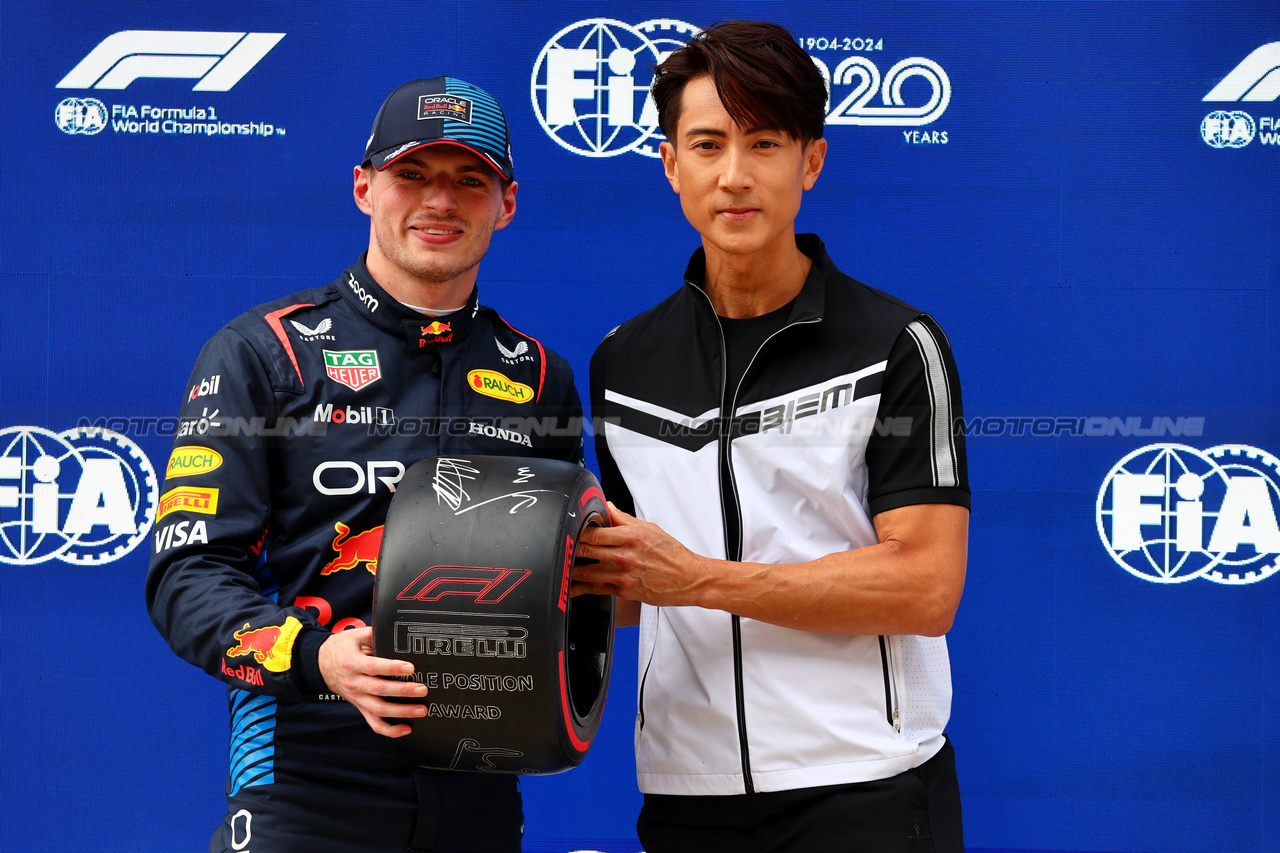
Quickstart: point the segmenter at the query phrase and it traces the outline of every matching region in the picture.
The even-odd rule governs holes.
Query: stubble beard
[[[382,229],[375,229],[375,239],[384,258],[413,278],[424,284],[446,284],[478,266],[486,253],[492,233],[491,229],[480,235],[470,248],[469,253],[463,256],[451,256],[445,253],[433,254],[426,257],[416,254],[403,242],[397,241]],[[405,235],[406,242],[416,238]]]

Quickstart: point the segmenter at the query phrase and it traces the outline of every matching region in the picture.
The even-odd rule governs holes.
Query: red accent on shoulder
[[[540,358],[539,370],[540,372],[537,392],[535,395],[535,403],[540,402],[540,396],[544,386],[546,369],[546,355],[545,350],[542,345],[537,339],[518,330],[505,320],[501,315],[497,315],[499,320],[510,329],[517,334],[532,341],[537,347],[539,352]]]
[[[283,328],[281,318],[290,313],[301,308],[314,307],[314,303],[292,305],[266,314],[264,319],[283,345],[298,375],[300,381],[305,388],[305,381],[302,375],[291,343]]]

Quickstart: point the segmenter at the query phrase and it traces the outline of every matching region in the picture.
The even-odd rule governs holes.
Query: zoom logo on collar
[[[354,275],[349,273],[348,276],[348,285],[352,291],[363,305],[371,312],[377,312],[380,303],[378,299],[372,294],[367,291]]]

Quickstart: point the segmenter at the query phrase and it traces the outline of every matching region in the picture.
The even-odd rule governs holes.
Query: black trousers
[[[299,853],[303,851],[342,851],[349,853],[520,853],[524,815],[514,775],[435,774],[428,771],[416,775],[408,790],[395,797],[390,788],[330,788],[313,780],[294,785],[288,782],[243,792],[214,834],[209,850],[219,853],[249,850],[255,853]]]
[[[937,755],[919,767],[884,780],[779,793],[720,797],[647,798],[636,827],[646,853],[708,853],[714,851],[753,853],[964,853],[959,790],[952,747],[949,740]]]
[[[522,842],[523,812],[517,777],[506,774],[456,773],[415,767],[394,752],[384,737],[374,734],[356,710],[345,703],[323,704],[279,701],[271,740],[263,736],[271,762],[260,761],[261,770],[252,785],[233,786],[240,765],[255,760],[257,753],[232,750],[226,815],[212,837],[209,853],[302,853],[518,853]]]

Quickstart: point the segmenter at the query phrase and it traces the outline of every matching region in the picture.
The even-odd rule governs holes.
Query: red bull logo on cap
[[[471,99],[455,95],[442,94],[420,95],[418,101],[418,119],[423,120],[441,118],[446,118],[470,124],[473,103]]]

